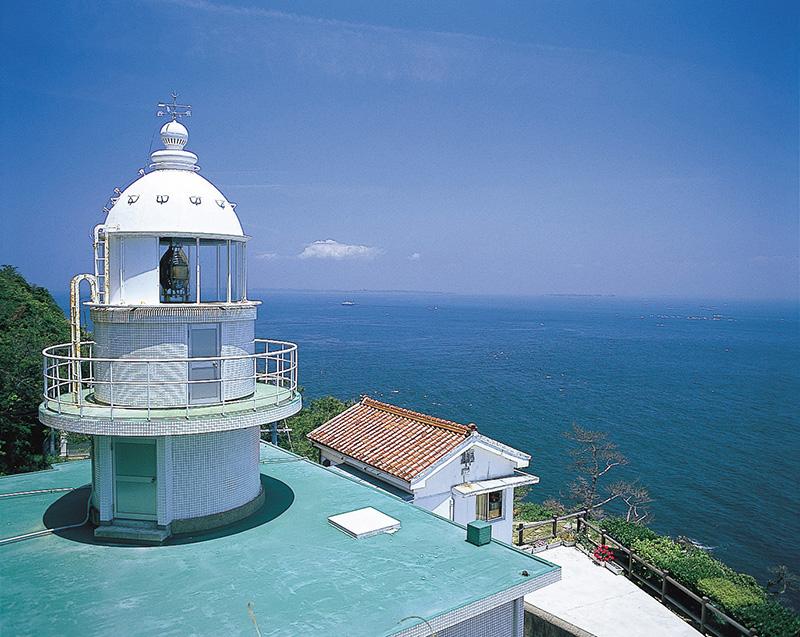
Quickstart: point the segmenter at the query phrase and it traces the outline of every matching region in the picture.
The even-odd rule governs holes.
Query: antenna
[[[172,102],[159,102],[157,105],[158,109],[157,113],[157,117],[170,116],[173,122],[182,117],[191,117],[191,105],[177,103],[178,93],[173,91],[171,94]]]

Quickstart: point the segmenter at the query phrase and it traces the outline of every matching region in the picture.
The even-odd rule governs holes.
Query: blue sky
[[[91,268],[89,235],[114,187],[127,185],[144,163],[157,126],[154,104],[176,89],[193,108],[189,148],[199,155],[203,172],[233,200],[250,235],[250,287],[334,289],[393,289],[512,294],[565,293],[797,299],[798,291],[798,9],[796,3],[744,2],[296,2],[251,3],[161,0],[119,3],[13,3],[2,8],[2,164],[3,222],[0,261],[17,265],[32,281],[64,291],[71,275]]]

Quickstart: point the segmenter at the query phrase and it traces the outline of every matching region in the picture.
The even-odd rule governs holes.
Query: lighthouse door
[[[189,362],[189,404],[211,404],[220,402],[220,360],[197,360]],[[214,324],[189,325],[189,358],[207,359],[220,356],[220,349],[219,326]]]
[[[132,438],[122,439],[118,438],[113,441],[114,491],[114,517],[133,519],[156,519],[157,483],[156,443],[154,439]]]

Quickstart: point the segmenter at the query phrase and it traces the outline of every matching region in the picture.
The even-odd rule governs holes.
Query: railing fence
[[[665,605],[675,609],[697,627],[702,633],[720,637],[757,637],[756,632],[743,626],[714,605],[707,596],[698,595],[670,576],[669,571],[658,568],[646,561],[587,519],[588,509],[540,521],[519,523],[515,527],[517,545],[524,545],[524,530],[549,526],[553,538],[558,537],[558,523],[570,520],[576,520],[576,536],[586,529],[591,530],[600,538],[596,542],[588,532],[582,535],[594,546],[611,544],[625,554],[626,559],[620,560],[615,556],[614,562],[619,566],[628,578],[642,586]]]

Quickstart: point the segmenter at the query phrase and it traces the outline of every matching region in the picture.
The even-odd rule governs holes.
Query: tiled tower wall
[[[257,496],[261,488],[259,468],[259,426],[232,431],[171,437],[171,461],[167,459],[167,471],[172,477],[171,519],[183,519],[209,515],[232,509],[245,504]]]
[[[94,332],[94,356],[100,358],[184,358],[188,356],[189,324],[194,323],[217,323],[221,325],[221,356],[253,354],[254,319],[238,317],[234,320],[214,321],[201,315],[198,321],[174,316],[166,317],[159,321],[135,321],[124,323],[96,321]],[[162,362],[158,363],[115,363],[113,367],[113,397],[110,363],[95,363],[94,374],[98,382],[95,387],[96,398],[102,402],[130,406],[146,406],[148,398],[148,365],[150,382],[149,395],[151,407],[169,407],[184,406],[187,401],[188,364],[184,362]],[[225,400],[232,400],[253,393],[254,360],[223,360],[220,373]],[[126,384],[134,382],[142,384]]]
[[[441,637],[494,637],[502,635],[512,637],[522,637],[523,616],[522,618],[523,606],[520,600],[508,602],[442,630],[438,631],[437,635]]]

